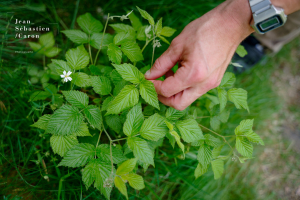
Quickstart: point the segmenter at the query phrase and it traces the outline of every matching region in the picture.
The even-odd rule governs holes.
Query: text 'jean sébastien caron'
[[[33,27],[28,27],[28,25],[32,24],[30,20],[24,20],[16,19],[15,22],[16,25],[15,28],[16,33],[15,38],[39,38],[39,35],[37,34],[28,34],[24,32],[43,31],[50,31],[50,28],[48,27],[43,27],[39,26]]]

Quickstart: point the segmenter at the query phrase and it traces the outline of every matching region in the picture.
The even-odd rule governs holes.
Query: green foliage
[[[39,43],[32,42],[28,42],[29,46],[35,51],[40,54],[44,55],[49,58],[57,56],[61,50],[61,49],[55,46],[54,47],[55,43],[54,36],[52,32],[48,32],[50,33],[43,34],[39,39]]]
[[[199,98],[196,103],[206,106],[206,110],[193,106],[181,111],[160,104],[154,85],[151,81],[145,79],[144,74],[151,66],[148,60],[144,60],[143,51],[151,41],[154,41],[152,48],[156,48],[160,46],[159,40],[169,43],[164,37],[170,37],[175,33],[175,29],[164,26],[161,17],[156,23],[151,15],[138,7],[139,14],[150,23],[144,26],[135,14],[131,13],[127,16],[112,16],[125,19],[129,18],[132,25],[118,23],[109,25],[115,32],[114,36],[106,32],[107,25],[103,26],[101,22],[88,13],[81,15],[77,18],[77,23],[82,30],[68,30],[62,31],[68,39],[80,46],[67,50],[65,57],[67,61],[52,59],[49,65],[57,75],[61,75],[65,72],[70,72],[72,80],[68,83],[64,82],[56,85],[49,85],[41,91],[36,91],[31,94],[29,101],[35,103],[51,101],[56,102],[56,106],[50,107],[53,112],[48,111],[31,126],[42,130],[47,134],[51,134],[50,144],[54,153],[62,157],[58,166],[77,168],[82,170],[82,181],[87,189],[93,185],[108,200],[114,186],[128,199],[127,184],[135,190],[142,190],[145,186],[143,177],[138,174],[140,165],[146,172],[149,167],[155,166],[154,159],[156,152],[167,156],[170,152],[156,150],[167,137],[177,155],[171,155],[177,164],[176,157],[183,159],[191,159],[185,154],[198,151],[195,160],[199,161],[195,172],[195,178],[199,177],[206,173],[211,165],[215,179],[221,178],[224,170],[224,160],[237,156],[241,163],[252,157],[253,147],[252,143],[264,145],[261,138],[252,130],[253,120],[243,120],[239,126],[235,129],[232,141],[228,142],[225,137],[217,133],[222,124],[227,122],[231,111],[225,108],[230,104],[226,101],[231,101],[236,108],[249,110],[247,102],[247,92],[240,88],[233,88],[235,77],[233,73],[226,73],[218,88],[213,90]],[[31,44],[36,49],[43,45],[49,49],[56,42],[47,34],[38,44]],[[213,130],[208,129],[199,123],[205,112],[209,115],[208,120]],[[97,53],[94,61],[91,46]],[[147,41],[142,49],[139,41]],[[231,145],[233,140],[236,144],[234,149]],[[208,130],[213,134],[202,134]],[[105,60],[109,62],[102,65]],[[100,54],[102,59],[97,59]]]

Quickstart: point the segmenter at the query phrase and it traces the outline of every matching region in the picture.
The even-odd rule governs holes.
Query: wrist
[[[298,0],[271,0],[271,2],[274,6],[278,7],[283,8],[286,15],[288,15],[294,12],[295,12],[300,9],[300,1]]]

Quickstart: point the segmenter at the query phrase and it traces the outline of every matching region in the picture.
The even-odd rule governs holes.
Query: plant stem
[[[93,63],[93,61],[91,51],[90,43],[88,44],[90,57],[91,63],[92,65]],[[88,37],[90,38],[90,36]],[[90,40],[91,39],[89,39],[89,40]]]
[[[104,29],[102,38],[100,47],[96,55],[94,63],[96,64],[97,59],[100,52],[103,44],[103,40],[105,35],[106,30],[109,18],[109,12],[107,18],[106,23]]]
[[[151,68],[153,66],[154,54],[155,49],[155,45],[153,45],[152,59],[151,64]],[[154,25],[152,29],[154,38],[156,37],[155,34],[154,29]]]
[[[99,142],[101,137],[102,131],[100,131],[100,132],[96,146],[95,151],[95,158],[96,156],[96,150],[99,144]]]
[[[112,144],[112,139],[111,138],[105,129],[104,125],[103,124],[103,129],[105,133],[109,139],[110,141],[110,158],[111,162],[112,172],[113,174],[113,166],[112,151],[112,146],[111,148]]]
[[[142,53],[146,47],[150,42],[156,38],[157,37],[153,37],[151,40],[147,41],[141,51]]]

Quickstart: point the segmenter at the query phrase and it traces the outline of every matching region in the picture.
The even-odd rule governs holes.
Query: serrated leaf
[[[147,39],[145,31],[148,26],[141,26],[137,31],[137,33],[136,38],[141,41],[146,41],[146,37]]]
[[[121,177],[116,176],[114,180],[114,183],[115,185],[118,189],[126,198],[128,200],[128,198],[127,189],[125,184]]]
[[[121,44],[121,49],[124,54],[129,58],[131,62],[137,62],[143,60],[144,60],[144,58],[141,50],[137,43],[134,43],[130,41],[126,42],[125,42]]]
[[[245,46],[239,45],[236,50],[236,53],[241,57],[245,57],[248,53],[244,47]]]
[[[198,151],[197,159],[199,162],[200,163],[204,166],[208,165],[212,159],[212,152],[209,145],[205,144],[203,145],[201,145]]]
[[[68,65],[66,61],[61,60],[51,59],[51,60],[54,65],[52,66],[54,66],[56,71],[58,75],[62,75],[63,73],[63,71],[69,72],[67,71],[72,71],[72,70],[69,65]]]
[[[77,131],[83,120],[83,116],[82,115],[76,107],[67,105],[62,106],[62,107],[55,111],[51,118],[50,118],[48,126],[46,132],[55,134],[56,135],[69,135]]]
[[[163,27],[160,33],[160,35],[168,37],[171,37],[176,31],[177,30],[169,27],[164,26],[166,27]]]
[[[126,42],[130,42],[134,43],[135,41],[135,32],[129,31],[127,32],[121,32],[115,35],[113,39],[113,43],[116,45],[120,45]]]
[[[264,145],[264,142],[263,141],[258,134],[255,133],[252,131],[253,132],[249,131],[251,132],[246,133],[246,137],[249,141],[254,143],[258,143],[262,145]]]
[[[194,142],[191,143],[191,146],[200,146],[204,144],[204,139],[200,140],[198,140]]]
[[[43,52],[41,44],[33,42],[28,42],[29,46],[36,52],[41,53]]]
[[[167,110],[166,114],[166,118],[169,120],[174,121],[182,117],[186,112],[186,110],[180,111],[175,109],[171,107],[170,106]]]
[[[208,170],[208,165],[203,166],[201,163],[198,163],[197,168],[196,168],[194,173],[195,177],[196,180],[198,178],[207,172]]]
[[[146,141],[140,138],[136,137],[129,137],[127,140],[129,148],[133,151],[134,156],[143,163],[148,164],[150,164],[154,166],[154,162],[153,158],[154,156]]]
[[[135,167],[137,162],[137,159],[135,158],[131,159],[129,159],[124,162],[120,165],[119,166],[116,172],[116,174],[120,176],[123,175],[127,174],[132,171]]]
[[[215,160],[211,162],[212,166],[212,169],[214,173],[214,179],[219,179],[223,173],[224,171],[224,161],[223,161],[219,159],[218,159],[216,160]]]
[[[170,132],[171,131],[175,128],[174,127],[173,124],[167,121],[165,121],[165,123],[167,126]]]
[[[205,134],[204,136],[205,140],[205,143],[210,146],[215,147],[216,147],[220,146],[222,142],[221,141],[221,140],[209,134]]]
[[[95,148],[93,145],[89,144],[82,143],[74,146],[70,149],[59,164],[58,166],[76,167],[80,167],[83,166],[94,157],[95,153]]]
[[[108,57],[110,61],[114,63],[119,64],[121,63],[122,56],[122,52],[121,49],[112,43],[110,44],[109,44],[107,52]]]
[[[48,32],[50,33],[42,34],[39,38],[39,43],[41,44],[42,48],[47,49],[48,49],[54,46],[55,42],[54,37],[52,32]]]
[[[145,120],[140,130],[140,133],[143,138],[150,140],[156,141],[161,138],[164,137],[169,130],[165,123],[164,124],[165,118],[156,113]]]
[[[78,140],[77,140],[76,136],[71,135],[69,136],[60,136],[52,135],[50,139],[50,144],[52,148],[53,152],[59,154],[62,158],[74,145],[78,144]]]
[[[164,42],[170,45],[170,43],[167,39],[160,35],[158,37]]]
[[[219,116],[217,116],[219,120],[223,123],[226,123],[228,120],[230,113],[229,109],[228,111],[224,110],[219,114],[217,115]]]
[[[50,48],[44,52],[44,55],[49,58],[57,56],[61,51],[61,49],[56,47],[52,47]]]
[[[103,102],[101,110],[102,111],[108,110],[107,109],[110,103],[113,99],[114,98],[110,96],[106,98]]]
[[[142,24],[138,17],[133,13],[135,12],[131,12],[128,16],[132,25],[133,29],[134,28],[137,32],[141,26],[142,28]]]
[[[245,108],[249,113],[249,110],[247,102],[247,91],[240,88],[233,88],[229,90],[228,91],[228,97],[229,101],[230,101],[234,103],[237,109]]]
[[[226,72],[224,75],[220,84],[219,87],[224,87],[224,88],[228,87],[232,87],[236,80],[236,79],[234,74],[230,72]]]
[[[85,13],[87,14],[81,15],[77,18],[77,22],[81,29],[88,34],[97,33],[101,31],[102,31],[103,27],[102,23],[94,18],[90,13]]]
[[[99,108],[93,105],[90,105],[86,107],[83,111],[84,114],[86,118],[90,124],[93,128],[98,128],[96,129],[102,130],[102,117],[101,112]]]
[[[218,158],[224,145],[220,145],[220,146],[214,148],[212,152],[212,158],[214,159]]]
[[[202,132],[202,131],[198,125],[198,123],[193,119],[189,119],[185,120],[176,122],[176,126],[179,130],[184,141],[189,143],[198,140],[204,139]]]
[[[83,45],[81,45],[76,48],[70,49],[66,52],[66,59],[69,66],[73,69],[77,70],[85,68],[89,63],[89,57],[88,53],[85,49]]]
[[[103,35],[103,33],[93,33],[90,39],[90,42],[91,46],[97,49],[106,49],[109,44],[113,43],[114,36],[111,35],[107,33],[104,34],[104,38]]]
[[[217,91],[218,89],[218,96],[220,104],[220,111],[221,113],[224,109],[227,103],[227,94],[226,90],[218,88]]]
[[[185,158],[185,155],[184,144],[181,142],[180,137],[176,131],[170,131],[170,133],[175,139],[178,146],[179,146],[183,153],[183,154]]]
[[[89,42],[89,39],[87,34],[79,30],[65,30],[60,32],[64,33],[72,42],[73,42],[77,44],[84,44]]]
[[[141,9],[138,7],[137,6],[139,13],[140,11],[141,16],[145,19],[148,20],[149,23],[153,26],[154,26],[154,20],[152,16],[147,12],[146,11]]]
[[[242,155],[246,157],[252,157],[253,150],[253,146],[248,140],[246,137],[238,136],[236,138],[236,148],[238,152]]]
[[[79,108],[83,108],[87,107],[89,102],[89,98],[88,98],[87,94],[79,91],[74,90],[72,91],[62,91],[62,92],[66,99],[70,104]]]
[[[112,24],[108,25],[111,26],[117,33],[122,32],[126,32],[130,31],[134,32],[136,30],[131,26],[126,24],[118,23],[116,24]]]
[[[71,75],[72,77],[72,81],[76,86],[81,87],[87,87],[91,86],[92,83],[91,82],[90,76],[85,73],[79,72],[77,72]]]
[[[160,109],[159,106],[158,98],[154,85],[151,81],[145,80],[143,80],[140,85],[140,92],[141,96],[147,103],[156,108],[159,110]]]
[[[114,69],[110,74],[110,76],[112,80],[112,81],[114,84],[115,85],[116,85],[121,81],[123,80],[122,76],[117,72],[118,71]]]
[[[248,119],[246,120],[242,120],[238,126],[236,127],[235,131],[235,135],[244,135],[244,136],[249,132],[253,132],[252,129],[254,121],[254,119]]]
[[[145,188],[143,177],[134,173],[128,173],[130,174],[123,175],[122,178],[128,181],[130,186],[133,188],[137,190],[141,190]]]
[[[33,101],[44,100],[52,95],[48,92],[44,91],[37,91],[33,93],[32,93],[30,97],[29,101]]]
[[[87,124],[84,122],[82,122],[77,131],[71,135],[78,136],[92,136],[89,132],[89,130]]]
[[[134,66],[130,64],[126,63],[122,64],[119,65],[117,64],[112,64],[116,69],[120,75],[121,75],[123,79],[130,82],[134,84],[138,84],[142,82],[145,78],[143,74]]]
[[[169,140],[170,143],[174,150],[176,139],[175,141],[175,137],[173,136],[168,132],[167,131],[166,136]]]
[[[137,134],[140,130],[144,121],[144,116],[143,116],[141,104],[137,104],[128,112],[126,121],[125,122],[123,127],[123,131],[125,135],[129,136],[133,136]]]
[[[212,128],[212,129],[216,131],[220,129],[220,122],[218,117],[216,116],[212,117],[210,119],[210,125]]]
[[[113,92],[113,96],[117,96],[126,85],[128,85],[128,82],[122,79],[122,81],[121,81],[117,84],[115,86]]]
[[[92,76],[91,79],[92,86],[95,92],[102,95],[108,95],[111,91],[112,90],[111,83],[109,79],[110,78],[108,78],[104,76]]]
[[[44,115],[38,119],[39,120],[30,126],[35,127],[41,129],[46,130],[50,119],[52,115],[48,114],[46,114]]]
[[[132,107],[138,103],[139,97],[138,91],[136,87],[133,85],[126,85],[121,91],[109,105],[109,106],[107,109],[107,114],[118,114],[122,111],[131,107]]]
[[[160,18],[155,25],[155,32],[157,35],[161,35],[160,34],[162,30],[162,18]]]
[[[117,133],[120,133],[120,131],[122,127],[122,125],[121,120],[119,115],[107,115],[106,117],[105,115],[106,124],[113,130]]]
[[[105,162],[109,163],[111,162],[110,157],[110,145],[108,144],[102,144],[98,146],[96,150],[97,157]],[[114,146],[112,146],[112,157],[113,163],[117,164],[121,163],[127,159],[123,154],[122,150]]]

